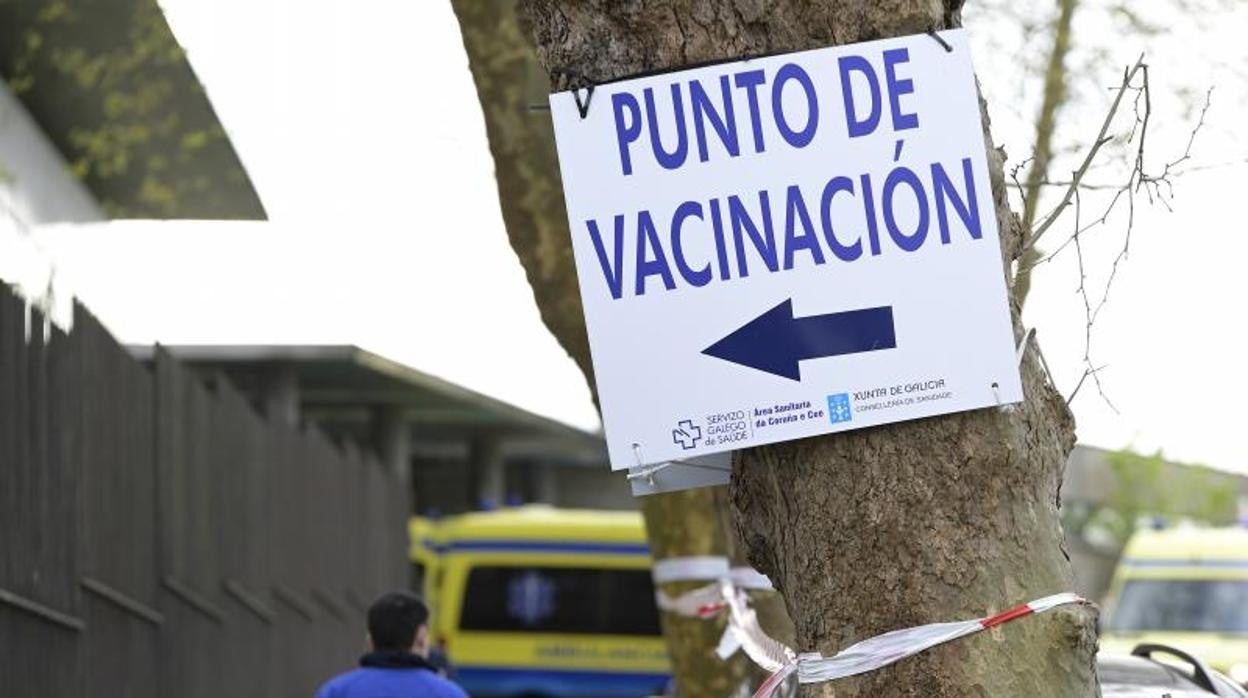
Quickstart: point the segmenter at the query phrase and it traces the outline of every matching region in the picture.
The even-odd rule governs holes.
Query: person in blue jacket
[[[316,694],[316,698],[468,698],[466,693],[454,683],[442,677],[427,659],[429,646],[428,609],[419,598],[403,591],[385,595],[372,604],[367,613],[368,633],[372,651],[360,658],[359,668],[336,677],[325,684]]]

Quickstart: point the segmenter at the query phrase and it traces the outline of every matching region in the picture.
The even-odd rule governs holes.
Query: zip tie
[[[1021,371],[1021,365],[1026,354],[1026,350],[1035,331],[1035,328],[1029,328],[1025,333],[1022,339],[1016,347],[1016,362],[1017,366]],[[1001,410],[1005,411],[1009,410],[1011,406],[1002,403],[999,387],[999,383],[994,381],[991,385],[991,387],[997,407]]]
[[[670,558],[655,561],[652,567],[652,578],[656,584],[685,581],[717,581],[726,576],[730,577],[736,586],[752,590],[775,590],[767,576],[748,566],[730,567],[728,559],[723,556],[690,556]]]
[[[681,581],[711,581],[719,579],[731,573],[728,558],[721,556],[692,556],[686,557],[669,558],[655,561],[652,568],[652,578],[656,584]]]
[[[819,652],[802,653],[779,668],[758,688],[753,698],[771,698],[777,687],[796,671],[800,684],[823,683],[876,670],[941,644],[991,628],[1025,616],[1044,612],[1063,605],[1088,603],[1082,597],[1070,592],[1056,594],[1014,607],[993,615],[973,620],[930,624],[888,632],[854,644],[831,657],[824,657]]]
[[[714,580],[710,583],[673,597],[660,589],[656,589],[656,605],[660,610],[688,617],[707,619],[715,617],[725,608],[729,609],[727,624],[714,653],[725,661],[739,650],[744,650],[749,658],[770,672],[779,669],[792,658],[792,651],[765,634],[758,622],[755,611],[749,607],[748,590],[775,591],[767,576],[747,566],[729,567],[728,558],[717,556],[693,556],[656,561],[651,572],[656,585],[670,582]]]
[[[1049,384],[1051,387],[1052,385],[1056,391],[1056,384],[1053,378],[1052,372],[1050,370],[1041,347],[1037,340],[1036,347],[1036,352],[1039,358]]]
[[[1034,327],[1027,330],[1022,340],[1016,349],[1016,354],[1017,364],[1020,368],[1028,346],[1034,334],[1035,330]]]
[[[652,488],[655,484],[653,476],[674,464],[670,461],[666,461],[654,465],[641,468],[627,474],[626,479],[630,481],[635,480],[644,479]]]
[[[661,462],[652,466],[646,467],[644,463],[640,444],[634,441],[632,448],[637,467],[635,471],[631,471],[625,476],[628,481],[640,479],[644,479],[651,488],[655,487],[655,475],[670,466],[671,462]]]
[[[751,567],[740,566],[730,569],[730,576],[735,585],[739,588],[750,590],[769,591],[774,591],[774,587],[769,578]]]

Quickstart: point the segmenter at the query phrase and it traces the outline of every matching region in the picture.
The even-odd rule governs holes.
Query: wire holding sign
[[[642,496],[695,488],[727,485],[731,476],[731,452],[721,452],[688,459],[666,461],[651,465],[640,465],[629,469],[627,479],[634,496]]]

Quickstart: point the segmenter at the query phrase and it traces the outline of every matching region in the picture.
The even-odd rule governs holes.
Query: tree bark
[[[574,264],[551,121],[545,106],[549,85],[517,20],[515,4],[512,0],[453,0],[484,116],[498,184],[500,202],[509,240],[524,268],[544,323],[578,365],[593,388],[592,366]],[[641,500],[651,551],[656,559],[700,555],[735,555],[725,524],[728,509],[726,487],[649,496]],[[663,613],[662,622],[680,697],[722,698],[738,688],[750,675],[751,665],[741,653],[725,663],[713,654],[725,627],[723,619],[713,622]],[[761,600],[760,619],[783,634],[790,625],[781,605],[773,600]],[[669,584],[668,594],[677,594],[705,583]]]
[[[732,494],[736,524],[755,567],[769,576],[781,591],[796,626],[796,649],[830,655],[851,643],[895,628],[975,617],[1070,588],[1072,581],[1058,517],[1060,479],[1065,459],[1074,442],[1073,419],[1062,398],[1047,381],[1032,349],[1025,354],[1022,369],[1026,402],[1014,407],[982,410],[746,450],[734,459]],[[646,2],[523,0],[520,19],[534,39],[538,55],[559,90],[584,86],[640,73],[729,58],[806,49],[958,26],[961,0],[844,0],[828,3],[715,0]],[[804,688],[804,696],[1095,696],[1095,612],[1079,606],[1028,618],[939,647],[865,676]],[[1019,252],[1022,231],[1005,198],[1001,153],[991,148],[984,110],[985,137],[1003,249],[1003,276]],[[1023,339],[1018,303],[1011,302],[1017,338]]]
[[[647,527],[647,534],[652,550],[674,551],[666,555],[655,554],[656,558],[684,556],[728,556],[730,552],[723,514],[728,510],[727,488],[719,486],[644,497],[641,504]],[[721,697],[730,696],[747,680],[750,668],[749,660],[740,652],[726,663],[713,653],[725,629],[725,619],[721,617],[712,621],[662,612],[662,625],[672,659],[678,696]],[[663,591],[674,596],[702,586],[707,582],[683,582],[666,584]]]

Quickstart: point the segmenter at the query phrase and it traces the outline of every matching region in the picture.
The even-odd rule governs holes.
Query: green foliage
[[[77,177],[106,179],[131,174],[133,169],[149,166],[142,174],[137,196],[144,208],[159,212],[172,212],[177,204],[179,182],[162,180],[160,167],[153,169],[149,165],[162,162],[158,157],[139,157],[157,139],[174,138],[189,150],[202,148],[211,134],[201,131],[179,135],[180,127],[176,109],[172,105],[176,90],[167,68],[179,69],[184,56],[154,3],[135,3],[125,40],[104,49],[79,45],[46,45],[38,29],[27,29],[26,48],[29,54],[24,62],[33,63],[41,58],[58,75],[98,98],[105,121],[71,128],[67,136],[76,156],[69,165]],[[76,22],[77,18],[64,1],[52,0],[38,13],[36,22],[47,24]],[[106,208],[125,215],[125,208],[106,201]]]
[[[109,214],[126,217],[181,217],[208,218],[263,217],[263,211],[238,161],[156,0],[28,0],[16,5],[0,0],[0,28],[7,23],[9,32],[0,31],[0,65],[11,88],[60,149],[75,176],[85,181]]]
[[[1148,455],[1125,449],[1108,454],[1107,460],[1116,485],[1107,502],[1095,511],[1088,512],[1083,522],[1069,521],[1081,529],[1096,527],[1109,534],[1117,543],[1125,543],[1141,519],[1156,516],[1172,520],[1181,518],[1216,525],[1228,524],[1235,521],[1239,483],[1235,476],[1197,465],[1184,465],[1166,462],[1161,451]]]

